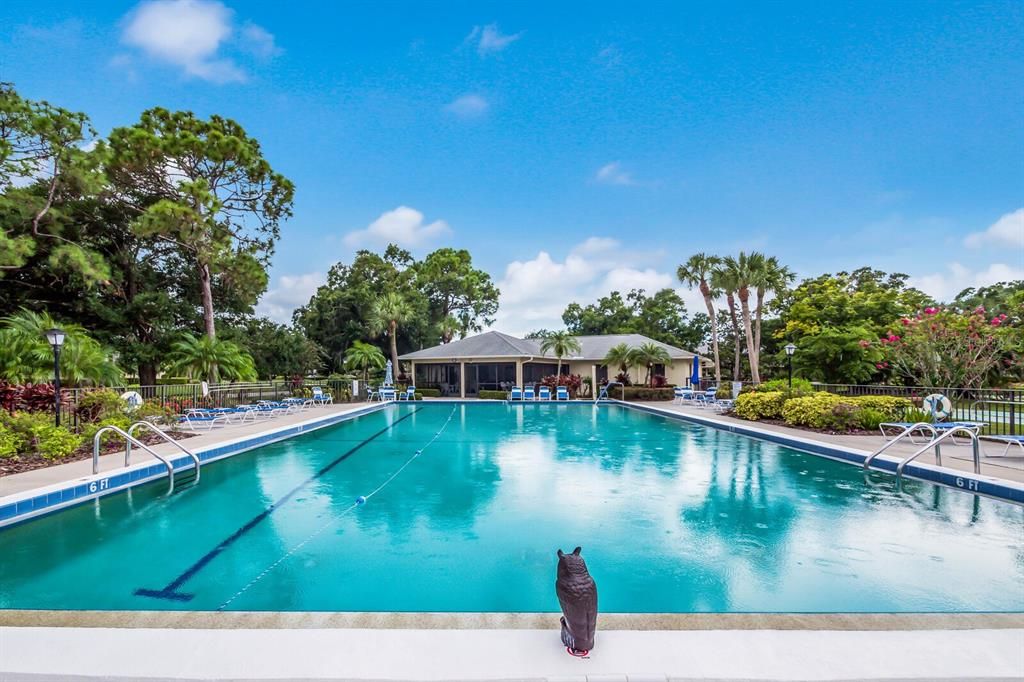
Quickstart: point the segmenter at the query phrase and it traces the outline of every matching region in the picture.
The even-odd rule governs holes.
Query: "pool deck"
[[[757,428],[791,437],[810,440],[859,452],[868,455],[886,443],[880,434],[866,435],[833,435],[778,425],[745,420],[718,413],[713,410],[667,402],[639,402],[645,407],[672,412],[725,426],[732,425]],[[981,444],[981,475],[1024,484],[1024,450],[1012,445],[1007,456],[1000,456],[1006,445],[982,439]],[[972,448],[960,439],[961,444],[942,443],[942,466],[970,473],[973,469]],[[915,446],[908,441],[902,441],[889,448],[883,456],[899,459],[909,456],[922,447],[923,443]],[[927,451],[914,462],[936,465],[933,451]]]

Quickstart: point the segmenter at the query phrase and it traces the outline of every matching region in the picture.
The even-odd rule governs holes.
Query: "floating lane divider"
[[[351,456],[382,435],[393,429],[396,425],[425,408],[417,407],[337,457],[266,508],[204,555],[168,584],[160,589],[138,588],[134,595],[176,601],[190,601],[195,595],[179,591],[183,586],[218,556],[288,502],[298,493],[316,481],[346,459]]]
[[[406,461],[378,486],[366,495],[358,496],[353,503],[331,518],[312,533],[283,554],[232,596],[218,607],[218,611],[223,611],[234,601],[296,552],[327,530],[340,523],[348,513],[365,504],[375,495],[382,490],[396,478],[416,459],[440,437],[450,423],[458,408],[454,407],[443,425],[424,446],[414,452]]]

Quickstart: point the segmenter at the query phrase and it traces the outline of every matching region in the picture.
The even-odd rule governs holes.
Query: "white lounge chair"
[[[550,388],[545,385],[539,386],[538,399],[544,401],[551,401],[551,395]]]
[[[405,391],[398,394],[398,400],[415,401],[415,394],[416,390],[414,386],[408,386]]]
[[[312,400],[314,404],[321,405],[333,404],[333,397],[330,393],[325,393],[320,386],[312,386]]]

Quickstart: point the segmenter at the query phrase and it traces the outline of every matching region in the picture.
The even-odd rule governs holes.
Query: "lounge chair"
[[[691,389],[678,386],[674,388],[674,395],[673,402],[677,404],[682,404],[688,402],[692,402],[694,399],[694,393]]]
[[[318,405],[324,405],[333,404],[333,396],[328,393],[324,393],[323,389],[317,385],[312,388],[312,403]]]
[[[695,401],[700,408],[712,406],[715,404],[717,396],[717,387],[711,387],[702,394],[698,393],[695,397]]]
[[[523,400],[528,400],[532,401],[536,398],[535,394],[535,390],[533,386],[526,386],[523,391]]]
[[[244,417],[239,419],[239,415],[248,413],[244,410],[239,410],[235,408],[221,408],[217,409],[203,408],[189,409],[179,417],[178,423],[186,426],[191,430],[196,431],[198,426],[204,426],[209,430],[218,425],[227,425],[244,421]]]
[[[556,389],[556,400],[560,401],[563,400],[567,401],[570,399],[568,391],[566,386],[559,385]]]
[[[1020,448],[1022,454],[1024,454],[1024,435],[991,435],[984,438],[1006,444],[1000,456],[1006,457],[1011,446],[1015,444]]]
[[[523,395],[522,388],[517,386],[512,386],[508,395],[508,400],[512,401],[519,400],[521,401],[523,399]]]
[[[551,401],[551,392],[549,387],[545,385],[539,386],[538,400],[547,401]]]
[[[909,433],[908,437],[911,443],[920,444],[930,442],[933,438],[932,433],[941,434],[955,428],[964,428],[976,433],[987,424],[982,422],[936,422],[928,425],[935,431],[930,433],[927,428],[923,427]],[[899,434],[889,434],[885,429],[893,429],[901,432],[915,424],[910,422],[886,422],[879,425],[880,432],[887,441]],[[928,434],[929,438],[923,441],[915,440],[915,434]],[[955,435],[949,437],[953,443],[957,444]]]
[[[371,402],[379,399],[379,393],[377,389],[371,386],[367,385],[367,401]]]
[[[408,386],[405,391],[398,393],[398,400],[402,400],[415,401],[415,392],[416,390],[414,386]]]

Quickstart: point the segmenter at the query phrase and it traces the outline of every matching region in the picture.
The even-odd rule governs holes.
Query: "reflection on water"
[[[416,459],[409,459],[444,427],[452,405],[403,406],[210,465],[201,485],[166,500],[157,484],[0,532],[0,606],[30,608],[214,609],[248,585],[230,609],[252,610],[557,611],[553,588],[555,549],[581,545],[598,583],[604,612],[1024,610],[1024,519],[1020,508],[913,481],[899,494],[887,475],[862,476],[859,469],[735,435],[608,405],[461,405],[436,441]],[[138,587],[158,589],[177,580],[190,602],[162,601],[135,596]],[[353,510],[353,503],[409,464],[368,503]]]

